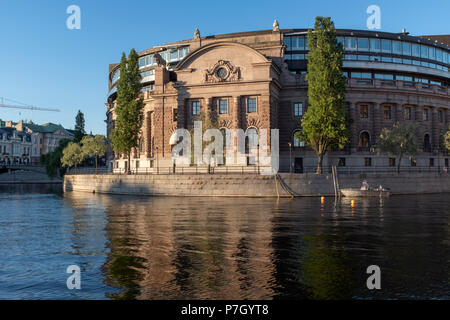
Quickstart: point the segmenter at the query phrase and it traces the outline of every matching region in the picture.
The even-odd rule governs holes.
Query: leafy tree
[[[96,169],[97,171],[98,165],[98,157],[99,157],[103,156],[106,152],[107,151],[106,140],[104,136],[102,135],[97,135],[94,137],[90,136],[86,136],[81,140],[82,148],[82,152],[87,156],[91,157],[95,157],[95,161]]]
[[[69,167],[74,166],[76,167],[77,165],[82,163],[86,157],[79,143],[71,142],[70,142],[63,151],[63,155],[61,159],[61,164]]]
[[[445,152],[450,152],[450,125],[448,125],[444,131],[442,133],[440,137],[440,150],[441,150]]]
[[[75,120],[75,133],[74,142],[80,142],[83,137],[85,134],[85,122],[84,115],[79,109]]]
[[[400,173],[401,160],[406,155],[412,160],[421,148],[421,139],[422,133],[418,124],[414,122],[401,122],[399,123],[395,123],[391,129],[383,128],[378,139],[378,152],[382,151],[396,157],[398,161],[397,168],[397,173]]]
[[[307,142],[316,153],[318,158],[317,174],[322,174],[322,164],[325,154],[333,147],[343,148],[348,140],[348,118],[345,111],[345,99],[346,79],[342,72],[343,58],[342,59],[343,51],[342,45],[337,42],[335,27],[330,18],[317,17],[314,30],[308,30],[308,44],[309,50],[307,67],[308,71],[306,78],[308,82],[308,97],[310,105],[302,120],[302,133],[303,141]]]
[[[132,48],[127,60],[124,52],[120,64],[120,76],[117,88],[117,101],[115,127],[112,131],[111,136],[112,144],[114,151],[125,155],[128,160],[128,174],[130,171],[130,162],[132,149],[138,146],[139,133],[143,122],[143,113],[142,111],[144,106],[142,97],[140,97],[140,91],[142,87],[141,80],[141,76],[139,72],[138,57],[136,51]]]
[[[58,145],[53,152],[50,152],[41,156],[41,163],[45,164],[46,170],[47,175],[50,177],[55,177],[57,174],[58,169],[61,169],[61,159],[64,148],[68,145],[69,142],[72,142],[68,139],[63,139],[61,140],[60,140]],[[60,173],[63,174],[63,170],[60,170]]]

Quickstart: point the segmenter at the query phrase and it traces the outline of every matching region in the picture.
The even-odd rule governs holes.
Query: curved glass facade
[[[449,51],[442,48],[425,44],[414,43],[410,41],[351,36],[338,36],[336,40],[344,46],[344,60],[351,61],[366,61],[392,63],[419,66],[440,70],[448,72],[450,62]],[[308,52],[306,35],[287,36],[283,38],[286,46],[285,60],[289,61],[302,60],[307,60]]]

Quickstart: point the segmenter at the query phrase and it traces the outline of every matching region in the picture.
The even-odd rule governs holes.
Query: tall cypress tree
[[[140,97],[140,92],[142,87],[141,80],[141,76],[139,71],[138,58],[136,51],[132,49],[127,59],[124,52],[120,64],[120,76],[117,87],[117,104],[115,110],[116,115],[115,126],[111,134],[112,145],[115,152],[121,153],[127,157],[128,161],[128,174],[130,171],[130,162],[132,149],[137,147],[139,135],[143,121],[143,109],[144,105],[142,97]]]
[[[316,152],[318,159],[318,164],[316,173],[322,173],[322,164],[324,156],[331,148],[336,147],[343,148],[348,139],[348,119],[345,110],[345,98],[346,80],[342,70],[343,61],[342,60],[343,50],[342,45],[337,42],[335,26],[330,18],[317,17],[313,31],[308,30],[308,43],[309,51],[307,68],[308,72],[306,78],[308,82],[308,97],[310,105],[302,120],[302,134],[303,138],[312,148]]]
[[[74,141],[79,143],[85,134],[85,122],[84,115],[79,109],[75,120],[75,126],[74,131],[75,129],[74,137]]]

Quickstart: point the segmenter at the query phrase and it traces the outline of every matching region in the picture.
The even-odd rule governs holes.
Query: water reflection
[[[362,199],[352,209],[347,199],[335,205],[331,201],[322,207],[317,198],[288,200],[260,199],[183,198],[138,198],[98,196],[94,198],[102,204],[107,221],[106,236],[110,252],[103,268],[109,286],[119,289],[119,293],[106,292],[106,296],[115,299],[316,299],[448,297],[449,290],[448,273],[449,244],[448,209],[449,199],[437,196],[411,197],[394,197],[383,201]],[[365,285],[367,277],[366,268],[372,264],[380,265],[383,275],[383,290],[379,292],[369,291]],[[73,198],[87,195],[69,194]]]
[[[336,204],[331,197],[321,206],[319,198],[287,199],[262,199],[142,197],[95,195],[82,193],[61,194],[50,191],[9,189],[0,193],[0,230],[0,299],[292,299],[369,299],[373,298],[412,299],[449,299],[450,217],[450,197],[445,195],[401,196],[384,199],[359,199],[353,209],[346,198]],[[65,285],[67,277],[65,270],[71,264],[80,265],[82,273],[82,291],[68,290]],[[366,288],[367,266],[379,265],[382,273],[382,290],[372,292]]]

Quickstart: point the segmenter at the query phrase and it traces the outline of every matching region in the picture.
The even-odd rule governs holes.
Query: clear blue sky
[[[202,36],[234,32],[270,29],[275,18],[280,22],[280,28],[312,28],[316,15],[331,16],[338,28],[366,29],[366,8],[373,3],[381,7],[382,31],[399,32],[405,27],[412,35],[435,34],[450,34],[450,24],[449,20],[450,0],[338,0],[254,1],[243,0],[215,1],[155,1],[133,0],[124,1],[80,0],[48,0],[10,1],[0,0],[0,96],[41,107],[60,108],[62,113],[6,109],[0,108],[0,119],[7,120],[31,119],[36,123],[54,122],[73,129],[76,110],[81,109],[86,119],[86,131],[105,134],[105,120],[108,64],[118,62],[123,51],[128,52],[133,47],[139,51],[164,43],[192,38],[195,28],[199,27]],[[73,3],[81,8],[81,30],[67,30],[66,25],[66,8]]]

